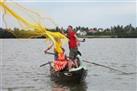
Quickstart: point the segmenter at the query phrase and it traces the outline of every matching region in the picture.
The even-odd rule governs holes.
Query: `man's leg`
[[[70,48],[69,57],[72,61],[73,60],[75,56],[75,52],[73,48]]]

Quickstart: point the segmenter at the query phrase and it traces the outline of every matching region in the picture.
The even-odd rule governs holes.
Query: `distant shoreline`
[[[89,35],[85,36],[78,36],[78,38],[90,38],[88,39],[93,38],[137,38],[137,36],[118,36],[104,35]],[[45,39],[44,37],[40,37],[30,38],[21,37],[23,38],[10,37],[0,37],[0,39]]]
[[[111,35],[87,35],[85,36],[78,36],[78,38],[137,38],[137,36],[126,36],[122,35],[124,36]]]
[[[116,38],[118,37],[113,37],[109,35],[88,35],[86,36],[77,36],[80,38]]]

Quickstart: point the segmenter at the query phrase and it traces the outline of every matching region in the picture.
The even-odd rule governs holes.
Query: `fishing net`
[[[21,31],[17,29],[12,30],[8,29],[10,30],[7,30],[13,34],[15,35],[13,36],[19,37],[23,36],[24,37],[25,35],[25,38],[29,38],[42,36],[51,41],[52,41],[58,53],[62,52],[62,44],[63,42],[61,41],[67,41],[67,39],[64,35],[59,32],[53,32],[49,31],[48,26],[44,25],[44,21],[46,18],[46,20],[51,22],[52,24],[56,26],[55,22],[49,17],[43,17],[39,14],[38,13],[27,8],[26,8],[20,4],[18,3],[13,2],[9,2],[3,1],[5,2],[0,2],[0,11],[2,12],[3,16],[2,15],[3,20],[3,24],[4,23],[6,28],[9,28],[10,24],[14,24],[19,26],[22,30],[23,31]],[[26,34],[21,34],[17,32],[22,32],[24,31],[28,33]],[[9,23],[5,21],[10,21]],[[6,19],[10,19],[11,20],[6,20]]]

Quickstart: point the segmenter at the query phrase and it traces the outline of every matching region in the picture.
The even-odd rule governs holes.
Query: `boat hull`
[[[76,70],[66,71],[56,72],[52,66],[50,67],[51,79],[51,80],[56,81],[69,82],[79,82],[85,80],[85,79],[87,75],[87,70],[83,67],[80,68]]]

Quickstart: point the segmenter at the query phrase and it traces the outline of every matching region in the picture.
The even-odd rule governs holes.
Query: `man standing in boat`
[[[68,45],[69,43],[69,51],[70,49],[69,55],[69,57],[75,64],[77,68],[78,66],[76,59],[76,58],[78,54],[81,55],[81,54],[78,50],[78,46],[80,43],[76,35],[76,33],[73,29],[73,27],[69,25],[67,29],[67,34],[68,32],[67,36],[69,40]]]

